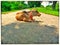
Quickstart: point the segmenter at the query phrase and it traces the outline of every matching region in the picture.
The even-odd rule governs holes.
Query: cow
[[[34,10],[29,11],[27,12],[28,11],[24,11],[16,13],[16,17],[15,18],[19,21],[34,21],[33,18],[33,16],[41,16],[41,15],[38,11]]]

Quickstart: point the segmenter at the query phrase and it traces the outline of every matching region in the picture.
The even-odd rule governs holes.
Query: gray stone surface
[[[6,43],[10,44],[14,44],[27,43],[33,43],[31,44],[36,43],[44,44],[47,43],[49,44],[50,43],[58,43],[59,39],[59,38],[58,34],[55,33],[56,29],[56,27],[44,25],[39,25],[39,23],[37,22],[33,22],[29,23],[31,22],[22,23],[16,22],[17,23],[13,23],[3,26],[2,27],[2,31],[1,29],[2,33],[2,43],[3,43],[7,44]],[[16,29],[16,27],[17,27],[17,28]]]

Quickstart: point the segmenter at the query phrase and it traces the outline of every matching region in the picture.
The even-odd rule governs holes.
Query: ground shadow
[[[59,40],[59,35],[55,33],[57,29],[55,26],[41,25],[40,25],[36,22],[29,22],[23,23],[16,22],[3,26],[2,24],[1,35],[1,39],[2,37],[1,42],[3,44],[23,44],[21,43],[26,44],[26,43],[29,44],[58,44]]]

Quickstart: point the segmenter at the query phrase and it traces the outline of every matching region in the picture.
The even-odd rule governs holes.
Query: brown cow
[[[41,16],[41,15],[38,11],[34,10],[30,11],[26,12],[27,11],[18,12],[16,15],[16,19],[20,21],[34,21],[33,18],[33,16]]]

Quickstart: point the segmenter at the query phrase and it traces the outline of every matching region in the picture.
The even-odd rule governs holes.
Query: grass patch
[[[45,13],[46,14],[50,14],[55,16],[59,16],[59,11],[54,10],[42,7],[38,7],[34,8],[27,8],[31,10],[34,9],[35,9],[39,12]],[[10,11],[2,12],[2,14],[6,14],[6,13],[18,11],[19,10],[12,10]],[[24,9],[23,8],[23,10],[24,10]]]
[[[12,12],[19,11],[17,10],[12,10],[10,11],[6,11],[0,13],[2,14],[6,14]]]
[[[30,8],[30,10],[35,9],[39,12],[40,12],[53,15],[55,16],[59,16],[59,11],[54,10],[42,7],[39,7],[35,8]]]
[[[1,11],[1,14],[6,14],[12,12],[19,11],[21,10],[13,10],[9,11],[3,11],[5,12]],[[23,10],[25,9],[20,9]],[[27,9],[29,9],[28,7]]]

